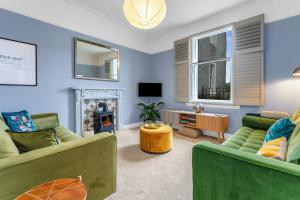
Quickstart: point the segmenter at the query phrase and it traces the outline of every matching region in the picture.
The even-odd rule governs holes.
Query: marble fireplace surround
[[[123,88],[78,88],[72,87],[74,88],[70,88],[74,91],[75,95],[75,115],[76,133],[79,134],[83,136],[84,130],[83,132],[84,112],[83,108],[84,106],[84,100],[97,100],[112,99],[116,99],[117,101],[117,110],[118,115],[116,116],[115,117],[117,121],[117,125],[116,129],[118,130],[119,127],[121,122],[121,105],[120,105],[122,94],[124,90]]]

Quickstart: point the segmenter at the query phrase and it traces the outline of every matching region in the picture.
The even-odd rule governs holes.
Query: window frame
[[[234,63],[235,45],[235,41],[234,28],[232,24],[224,26],[218,28],[212,29],[211,30],[196,34],[190,37],[190,60],[189,64],[190,70],[190,82],[191,102],[198,102],[206,104],[221,105],[234,105],[234,72],[235,68]],[[216,63],[219,62],[231,62],[230,93],[230,100],[203,99],[198,99],[198,82],[195,80],[198,80],[198,67],[196,66],[203,64]],[[231,57],[229,58],[224,58],[207,61],[203,62],[199,62],[196,60],[198,53],[198,48],[197,50],[198,45],[194,45],[199,41],[197,40],[222,33],[230,31],[231,31],[232,35],[231,42]]]

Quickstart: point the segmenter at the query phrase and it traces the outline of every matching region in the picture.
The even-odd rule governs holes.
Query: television
[[[138,86],[138,96],[141,97],[161,97],[162,95],[162,83],[139,83]]]

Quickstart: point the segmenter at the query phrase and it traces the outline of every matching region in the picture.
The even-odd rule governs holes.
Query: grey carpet
[[[169,153],[157,155],[145,153],[139,149],[139,137],[138,130],[133,130],[129,134],[118,137],[118,146],[117,179],[117,192],[106,199],[109,200],[192,200],[192,147],[196,141],[191,140],[191,141],[185,139],[181,136],[174,137],[173,149]]]

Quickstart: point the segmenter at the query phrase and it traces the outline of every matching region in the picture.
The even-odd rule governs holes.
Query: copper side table
[[[86,187],[81,180],[81,178],[78,179],[74,178],[62,178],[64,179],[53,180],[35,187],[16,198],[16,200],[85,200],[87,195],[87,192]]]

